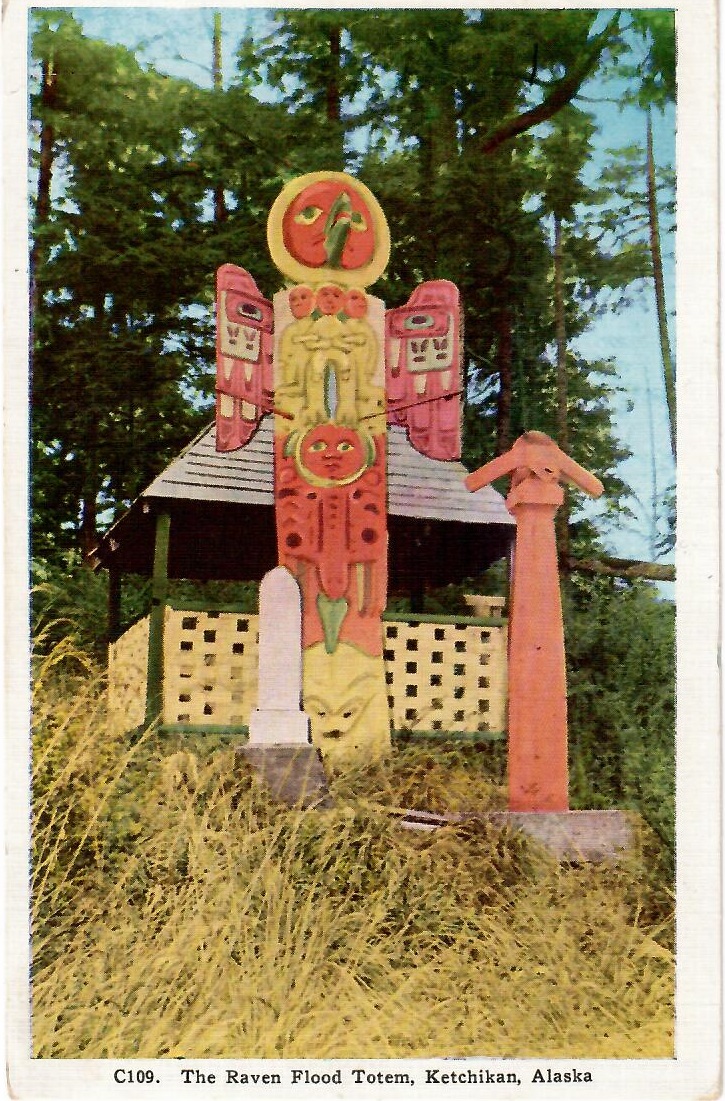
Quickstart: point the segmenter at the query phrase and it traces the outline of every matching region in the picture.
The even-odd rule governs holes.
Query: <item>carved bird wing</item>
[[[273,305],[261,295],[252,276],[242,268],[227,263],[218,270],[216,307],[217,327],[216,358],[216,451],[231,451],[243,447],[254,434],[263,416],[272,409],[273,401]]]
[[[406,427],[410,441],[417,450],[433,458],[451,460],[461,458],[461,367],[463,340],[459,292],[454,284],[446,280],[434,280],[422,284],[415,289],[406,305],[386,311],[385,344],[388,422]]]

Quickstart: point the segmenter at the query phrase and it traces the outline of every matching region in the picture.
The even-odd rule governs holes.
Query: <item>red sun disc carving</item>
[[[373,257],[375,245],[372,215],[366,203],[353,187],[337,180],[322,180],[308,186],[291,202],[283,217],[282,228],[284,245],[291,256],[299,263],[312,268],[319,268],[329,264],[330,229],[340,228],[345,222],[349,222],[350,230],[342,250],[338,266],[346,270],[354,270],[369,264]],[[336,204],[339,209],[333,213]]]

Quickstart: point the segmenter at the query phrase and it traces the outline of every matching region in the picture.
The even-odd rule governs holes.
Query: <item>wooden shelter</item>
[[[274,500],[272,423],[266,419],[246,448],[227,454],[216,452],[214,426],[204,431],[148,487],[106,534],[94,553],[94,566],[109,569],[109,620],[112,711],[127,729],[160,718],[165,727],[244,730],[255,688],[255,617],[230,607],[171,606],[168,599],[169,579],[257,581],[277,564]],[[474,576],[510,553],[516,528],[500,494],[490,487],[474,495],[465,488],[463,464],[427,458],[412,447],[402,427],[388,428],[389,592],[410,594],[417,614],[385,615],[387,677],[394,728],[502,730],[505,695],[505,622],[501,617],[503,601],[491,601],[487,617],[429,617],[422,613],[423,591]],[[124,573],[153,577],[151,614],[119,637],[121,584]],[[495,692],[490,692],[493,654],[499,664]],[[459,702],[474,699],[475,722]],[[451,707],[445,698],[445,681],[450,677]],[[463,653],[476,657],[465,666]],[[487,717],[496,696],[495,713]]]

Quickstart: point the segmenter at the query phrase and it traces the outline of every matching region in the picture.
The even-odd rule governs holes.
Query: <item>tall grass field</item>
[[[36,649],[34,684],[32,887],[32,1049],[37,1058],[395,1058],[428,1056],[665,1058],[673,1056],[673,900],[661,840],[637,817],[635,850],[610,865],[560,865],[532,841],[475,820],[423,833],[402,829],[393,809],[484,810],[505,806],[505,788],[486,751],[471,747],[400,744],[385,764],[331,781],[335,809],[299,811],[271,803],[224,739],[174,741],[148,730],[131,739],[107,734],[104,677],[94,662],[68,638]]]

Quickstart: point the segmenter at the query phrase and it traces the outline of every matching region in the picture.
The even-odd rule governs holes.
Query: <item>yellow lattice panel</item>
[[[465,623],[385,622],[384,654],[388,700],[393,729],[471,733],[498,732],[506,728],[506,628]],[[221,611],[185,611],[167,608],[164,629],[164,723],[194,726],[246,726],[257,699],[258,615]],[[109,712],[113,729],[122,732],[143,724],[145,713],[149,619],[138,620],[109,650]]]
[[[149,631],[149,618],[145,617],[134,624],[115,642],[109,646],[109,685],[108,698],[109,720],[112,732],[124,733],[142,725],[145,718]]]
[[[250,711],[256,706],[257,686],[258,616],[245,613],[213,611],[185,611],[167,608],[164,629],[164,723],[170,724],[242,726],[248,724]]]
[[[421,623],[411,622],[385,622],[384,654],[389,705],[395,729],[481,733],[502,731],[505,725],[506,655],[505,629],[460,623]]]

